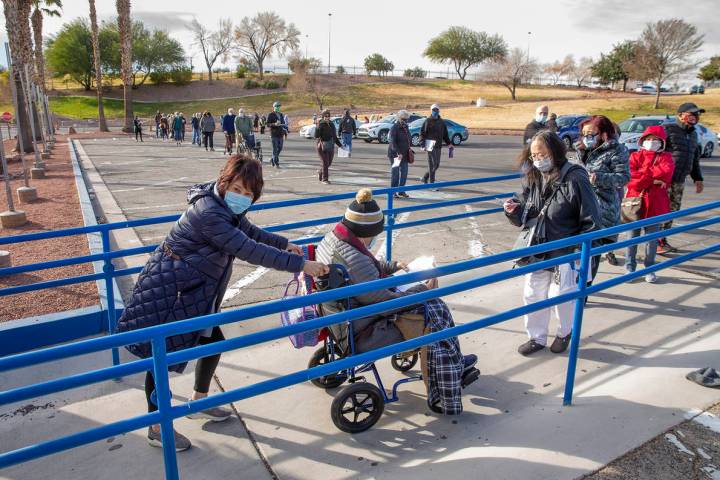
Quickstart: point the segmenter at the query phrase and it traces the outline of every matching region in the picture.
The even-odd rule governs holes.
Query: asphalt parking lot
[[[190,185],[215,179],[227,157],[220,151],[209,152],[188,143],[178,147],[172,142],[163,142],[151,137],[141,144],[127,137],[82,140],[82,145],[126,218],[130,220],[180,213],[185,209],[185,192]],[[355,140],[351,159],[335,158],[330,175],[331,185],[320,184],[317,175],[319,162],[313,141],[301,138],[295,132],[288,137],[281,155],[281,169],[273,168],[268,164],[271,151],[269,137],[262,136],[265,164],[265,187],[262,202],[313,197],[327,194],[351,192],[363,187],[379,188],[389,186],[389,162],[386,156],[387,146]],[[500,213],[480,216],[395,231],[393,257],[409,261],[420,255],[434,255],[438,265],[499,252],[511,247],[518,233]],[[471,136],[469,141],[456,148],[454,158],[450,159],[445,148],[437,180],[452,180],[503,175],[514,172],[515,158],[519,150],[520,138],[511,136]],[[235,265],[230,287],[223,307],[232,307],[279,297],[291,275],[258,268],[238,261]],[[348,200],[254,212],[249,218],[258,225],[266,226],[343,214]],[[493,193],[513,192],[519,188],[519,180],[514,180],[428,191],[411,192],[410,200],[396,200],[396,206],[407,206]],[[702,196],[695,195],[688,185],[685,204],[689,206],[720,197],[717,179],[719,169],[717,159],[703,159],[707,188]],[[397,223],[501,206],[500,199],[481,204],[461,205],[398,215]],[[135,229],[142,243],[148,245],[160,244],[169,228],[169,223]],[[424,153],[418,152],[416,163],[410,167],[408,184],[418,184],[427,167]],[[324,234],[331,229],[332,224],[286,232],[291,239]],[[705,232],[716,238],[717,230],[689,234],[672,243],[703,245]],[[384,253],[384,242],[379,241],[376,250]],[[379,199],[382,207],[386,201],[384,196]],[[216,143],[222,135],[216,133]]]

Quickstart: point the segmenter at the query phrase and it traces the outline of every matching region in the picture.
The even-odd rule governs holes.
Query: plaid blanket
[[[457,337],[450,338],[433,343],[428,346],[428,399],[431,404],[440,401],[439,405],[446,415],[456,415],[463,412],[461,397],[461,379],[464,367],[464,362]],[[439,299],[434,299],[427,302],[412,313],[424,314],[426,327],[432,332],[444,330],[454,326],[451,312],[445,303]]]

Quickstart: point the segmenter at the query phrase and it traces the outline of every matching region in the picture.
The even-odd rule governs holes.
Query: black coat
[[[522,226],[522,215],[526,205],[529,209],[527,219],[531,219],[538,216],[545,202],[550,196],[554,186],[558,184],[559,188],[552,202],[548,208],[544,223],[544,232],[533,244],[545,243],[601,229],[602,223],[598,201],[589,179],[587,171],[579,165],[573,165],[566,161],[557,178],[547,184],[542,188],[538,182],[523,182],[523,190],[519,197],[520,205],[511,213],[505,213],[511,223],[518,227]],[[574,247],[542,253],[536,257],[544,260],[558,257],[573,251]]]
[[[336,131],[335,126],[331,121],[321,120],[317,125],[314,136],[317,140],[318,139],[323,142],[334,142],[338,147],[342,148],[342,145],[338,139]]]
[[[407,161],[408,157],[408,153],[411,147],[410,137],[407,122],[399,122],[394,123],[389,132],[388,137],[389,144],[388,147],[388,158],[392,161],[399,154],[403,155],[403,161]]]
[[[523,139],[523,144],[527,144],[529,140],[533,138],[538,132],[548,129],[547,125],[534,120],[526,126]]]
[[[443,119],[439,116],[435,118],[431,116],[424,121],[420,132],[420,139],[422,144],[427,140],[436,140],[435,148],[440,148],[443,141],[447,145],[451,144],[447,127]]]
[[[684,183],[689,173],[693,181],[703,181],[699,160],[700,158],[700,149],[698,146],[696,128],[692,126],[687,127],[676,122],[664,126],[667,136],[667,138],[665,150],[671,153],[675,165],[675,169],[673,174],[672,183]]]
[[[255,226],[244,215],[235,215],[222,198],[214,194],[215,182],[193,186],[188,192],[189,208],[173,226],[164,241],[153,253],[140,274],[133,290],[131,299],[118,322],[118,332],[124,332],[191,318],[217,312],[228,284],[234,259],[238,258],[251,264],[288,272],[300,272],[304,265],[303,257],[286,251],[288,239],[265,231]],[[165,339],[168,352],[190,348],[197,344],[201,332],[188,332]],[[130,352],[142,358],[151,356],[151,348],[149,342],[127,346]],[[171,366],[170,370],[183,372],[185,364]]]
[[[340,133],[351,133],[356,136],[357,131],[357,127],[354,119],[348,115],[345,115],[341,120],[339,125],[339,129]]]

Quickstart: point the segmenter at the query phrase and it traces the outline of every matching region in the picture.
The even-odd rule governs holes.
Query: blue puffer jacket
[[[601,218],[603,223],[602,228],[609,228],[620,223],[620,207],[621,195],[619,191],[630,181],[629,154],[627,148],[615,139],[611,139],[588,153],[584,151],[581,155],[581,159],[590,175],[595,174],[595,180],[593,187],[599,201]]]
[[[154,251],[138,278],[130,301],[118,322],[118,331],[124,332],[218,312],[232,271],[233,260],[237,258],[251,264],[288,272],[301,272],[304,265],[303,257],[286,251],[288,239],[265,231],[255,226],[244,215],[235,215],[222,198],[214,194],[214,182],[190,187],[187,198],[190,206],[172,228],[162,244]],[[189,332],[166,338],[167,352],[190,348],[197,344],[201,332]],[[127,346],[128,351],[144,359],[152,354],[149,342]],[[170,370],[182,372],[187,364],[173,365]]]

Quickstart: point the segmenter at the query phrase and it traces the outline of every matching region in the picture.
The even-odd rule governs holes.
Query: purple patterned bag
[[[281,312],[281,322],[283,326],[293,325],[319,317],[316,306],[311,305],[283,312]],[[288,283],[282,299],[294,298],[308,294],[311,290],[311,284],[312,280],[303,274],[295,274],[292,280]],[[312,347],[318,345],[320,329],[314,329],[288,336],[291,342],[295,348]],[[295,292],[288,294],[293,284],[295,284]]]

